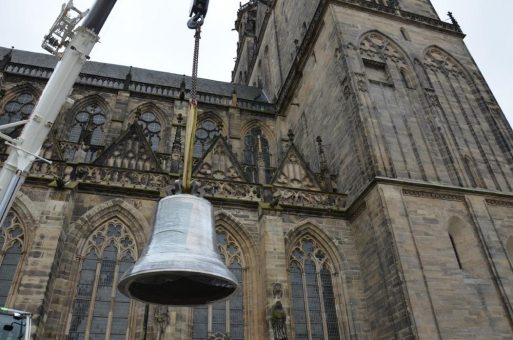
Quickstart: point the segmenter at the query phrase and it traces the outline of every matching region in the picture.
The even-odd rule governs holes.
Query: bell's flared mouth
[[[125,291],[132,298],[148,303],[164,305],[187,306],[202,305],[227,298],[237,290],[237,283],[225,278],[183,272],[164,273],[145,275],[138,277],[133,277],[127,282],[120,281],[120,289]]]

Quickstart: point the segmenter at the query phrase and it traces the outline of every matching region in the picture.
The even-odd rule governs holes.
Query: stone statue
[[[274,340],[287,340],[286,321],[286,313],[282,305],[281,301],[277,301],[271,308],[271,325],[273,330],[274,336]]]
[[[167,307],[161,306],[157,306],[154,310],[154,320],[157,325],[157,339],[160,340],[164,338],[166,328],[169,322],[169,316]]]

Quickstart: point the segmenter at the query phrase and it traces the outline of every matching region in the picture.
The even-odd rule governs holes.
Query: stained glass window
[[[259,127],[255,127],[248,132],[244,138],[244,144],[243,159],[245,171],[247,175],[253,182],[257,182],[257,165],[260,149],[261,151],[266,175],[265,182],[268,183],[272,177],[272,173],[270,170],[270,153],[269,142]]]
[[[11,211],[8,214],[0,230],[0,306],[4,306],[6,303],[20,260],[25,238],[24,228],[16,214]]]
[[[219,134],[219,130],[218,125],[214,120],[210,119],[203,119],[198,125],[195,136],[194,157],[201,158],[211,145],[213,141]]]
[[[28,93],[22,93],[14,99],[6,103],[4,107],[4,111],[2,115],[0,115],[0,125],[11,123],[26,119],[30,116],[35,106],[35,100],[34,96]],[[3,130],[2,132],[6,133],[12,137],[17,137],[21,132],[24,126],[19,126]]]
[[[291,255],[289,265],[289,277],[291,292],[293,328],[296,340],[317,340],[321,339],[330,340],[336,340],[340,339],[339,327],[335,304],[336,305],[332,281],[332,272],[330,263],[325,253],[316,243],[311,237],[307,236],[301,239],[295,247]]]
[[[83,143],[87,145],[101,145],[103,138],[104,125],[106,122],[106,117],[101,107],[96,104],[90,104],[76,113],[68,135],[68,141],[75,143]]]
[[[193,311],[193,340],[204,340],[212,336],[219,339],[244,340],[244,327],[243,274],[243,260],[240,248],[232,237],[221,227],[216,229],[218,251],[227,266],[237,279],[239,284],[239,288],[229,300],[204,306],[195,307]]]
[[[142,128],[145,136],[151,146],[152,150],[157,151],[160,141],[161,125],[156,115],[152,112],[147,111],[141,114],[138,120],[138,123]]]
[[[90,339],[105,339],[108,335],[110,339],[125,339],[128,326],[130,300],[118,292],[116,288],[117,284],[116,280],[133,264],[136,257],[135,241],[128,230],[118,219],[113,219],[96,230],[88,240],[85,249],[80,257],[81,264],[79,279],[77,285],[75,298],[72,309],[72,316],[67,340]]]

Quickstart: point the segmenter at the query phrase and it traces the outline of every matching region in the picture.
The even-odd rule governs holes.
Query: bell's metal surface
[[[182,194],[166,197],[160,201],[150,242],[138,260],[122,277],[118,285],[119,291],[128,297],[148,303],[166,305],[189,306],[206,304],[226,298],[232,294],[237,288],[237,280],[225,265],[216,251],[216,241],[212,206],[207,200],[191,195]]]

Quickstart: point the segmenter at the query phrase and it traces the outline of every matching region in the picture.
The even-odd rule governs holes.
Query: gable
[[[286,155],[277,170],[271,184],[277,186],[295,188],[299,189],[321,191],[320,187],[314,175],[311,171],[296,147],[292,144],[286,154]]]
[[[129,127],[129,128],[121,137],[107,148],[98,158],[93,164],[113,167],[144,171],[162,171],[158,161],[150,145],[144,136],[140,126],[136,122]]]
[[[218,136],[214,141],[203,157],[196,166],[193,172],[193,176],[196,178],[213,178],[221,180],[240,181],[246,182],[247,181],[243,172],[238,162],[229,147],[224,137]]]

